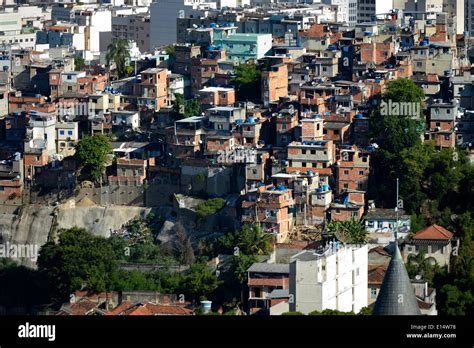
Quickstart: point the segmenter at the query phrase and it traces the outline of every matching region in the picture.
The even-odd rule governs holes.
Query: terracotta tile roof
[[[415,240],[450,240],[453,238],[454,234],[443,227],[435,224],[418,231],[416,234],[413,238]]]
[[[383,281],[387,268],[386,266],[377,266],[373,267],[369,266],[368,277],[368,284],[380,285],[384,282]]]
[[[89,314],[92,310],[98,306],[99,304],[96,302],[91,301],[88,299],[82,298],[84,299],[82,299],[75,303],[69,304],[64,305],[62,308],[56,315],[71,315],[78,316],[85,315]]]
[[[123,315],[127,316],[148,315],[192,315],[193,311],[189,309],[182,306],[172,305],[160,305],[152,303],[148,303],[142,304],[143,303],[133,304],[130,302],[124,302],[112,310],[107,312],[106,315]]]
[[[147,307],[142,305],[142,306],[135,307],[131,310],[123,314],[125,315],[133,316],[144,315],[152,315],[152,313]]]
[[[284,278],[280,279],[262,278],[252,278],[248,280],[248,286],[285,286],[286,283],[288,283],[288,280]]]
[[[378,246],[369,250],[369,254],[371,253],[375,253],[379,254],[383,256],[390,256],[391,254],[382,246]]]
[[[426,309],[426,310],[430,309],[433,305],[432,303],[429,303],[421,300],[417,298],[418,305],[420,309]]]
[[[106,315],[118,315],[133,306],[132,302],[125,301],[113,309],[109,311],[106,312]]]
[[[173,305],[159,305],[151,303],[147,303],[145,306],[152,314],[153,315],[192,315],[193,311],[190,309],[181,306]]]

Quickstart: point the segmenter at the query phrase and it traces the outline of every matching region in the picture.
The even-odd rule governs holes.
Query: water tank
[[[280,185],[279,188],[280,191],[284,191],[286,189],[284,185]]]
[[[204,300],[206,301],[201,301],[201,308],[204,314],[206,314],[210,312],[211,310],[212,301]]]
[[[326,184],[322,186],[323,190],[324,191],[328,191],[329,189],[329,185]]]

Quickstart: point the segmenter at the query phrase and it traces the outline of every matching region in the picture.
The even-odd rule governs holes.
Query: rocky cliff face
[[[109,237],[112,230],[118,229],[124,224],[137,216],[145,216],[149,213],[151,209],[147,208],[124,206],[113,206],[105,207],[93,205],[89,206],[76,206],[75,201],[69,201],[64,204],[55,207],[44,205],[29,205],[25,206],[18,212],[8,212],[0,213],[0,244],[21,246],[28,245],[34,245],[39,250],[42,245],[46,243],[51,236],[53,231],[62,228],[83,227],[95,235],[105,237]],[[15,260],[23,265],[30,267],[36,267],[36,261],[31,258],[19,258]]]

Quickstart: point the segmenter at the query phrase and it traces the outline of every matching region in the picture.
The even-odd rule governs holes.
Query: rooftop
[[[418,231],[416,234],[413,238],[415,240],[450,240],[453,238],[454,234],[448,230],[441,226],[435,224]]]

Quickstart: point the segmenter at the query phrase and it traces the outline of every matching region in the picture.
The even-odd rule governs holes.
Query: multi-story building
[[[323,3],[331,5],[337,5],[338,9],[337,14],[337,22],[341,23],[345,23],[350,26],[355,26],[357,22],[357,18],[358,2],[357,0],[324,0]]]
[[[369,153],[363,153],[355,147],[340,149],[340,158],[337,162],[336,170],[337,188],[337,194],[340,194],[348,190],[368,191],[369,163]]]
[[[121,14],[112,17],[112,39],[122,39],[135,41],[138,47],[141,52],[147,52],[151,50],[150,43],[150,18],[145,14],[140,14],[122,15]]]
[[[459,113],[458,109],[458,105],[455,101],[454,103],[435,103],[430,106],[429,123],[429,128],[425,135],[425,140],[432,140],[435,142],[435,146],[441,148],[445,147],[454,148],[456,144],[456,133],[455,129],[457,122],[457,117]]]
[[[415,234],[405,245],[403,251],[403,255],[406,260],[410,254],[417,254],[421,252],[424,252],[427,258],[433,258],[440,267],[446,266],[449,269],[451,265],[451,258],[453,251],[457,249],[459,241],[455,238],[453,233],[441,226],[434,224],[423,229],[415,233]]]
[[[199,96],[202,107],[227,106],[232,106],[235,102],[235,92],[234,88],[218,87],[207,87],[198,91]]]
[[[14,156],[9,159],[5,160],[0,163],[0,203],[15,204],[20,204],[23,191],[24,170],[23,163],[23,159],[20,153],[16,153]]]
[[[362,246],[348,245],[343,246],[338,243],[331,243],[327,247],[320,250],[306,250],[292,257],[289,269],[289,290],[290,298],[289,305],[290,311],[296,311],[307,314],[313,311],[322,311],[326,309],[330,309],[348,312],[359,312],[361,308],[367,306],[368,249],[366,245]]]
[[[56,125],[56,132],[57,153],[65,157],[73,155],[75,152],[75,147],[79,141],[78,126],[78,122],[57,122]]]
[[[357,0],[357,23],[376,22],[377,15],[388,14],[393,8],[393,0]]]
[[[260,224],[265,232],[273,235],[278,243],[285,242],[293,229],[294,222],[292,209],[294,205],[292,190],[288,189],[283,185],[278,188],[271,185],[267,186],[264,185],[253,190],[248,193],[245,200],[242,203],[243,213],[241,219],[243,223],[256,223]]]
[[[247,284],[249,288],[249,300],[251,312],[255,312],[261,309],[269,309],[270,303],[269,294],[275,290],[288,290],[289,286],[289,264],[269,263],[255,263],[247,270],[248,274],[248,279]]]
[[[161,108],[169,105],[167,99],[168,95],[167,78],[168,70],[161,68],[150,68],[141,72],[141,79],[139,87],[138,105],[148,107],[157,111]]]
[[[272,34],[259,34],[237,33],[233,33],[233,34],[216,38],[214,40],[214,45],[221,46],[226,52],[226,60],[230,62],[240,63],[244,63],[250,60],[256,60],[264,57],[266,53],[270,51],[272,47]]]
[[[287,148],[288,152],[288,163],[287,172],[298,171],[306,172],[309,170],[316,172],[330,172],[330,166],[334,163],[335,153],[335,147],[332,141],[309,141],[305,140],[301,142],[293,142],[289,144]]]
[[[178,18],[184,18],[194,13],[194,9],[196,9],[200,3],[205,2],[201,0],[157,0],[150,4],[150,48],[155,48],[167,45],[174,44],[177,40],[177,22]]]
[[[282,97],[286,97],[288,94],[288,67],[286,63],[281,63],[270,66],[267,71],[263,71],[261,77],[261,90],[262,94],[261,99],[263,102],[265,107],[268,107],[271,102],[276,102]]]

